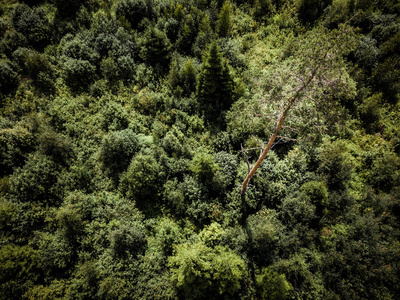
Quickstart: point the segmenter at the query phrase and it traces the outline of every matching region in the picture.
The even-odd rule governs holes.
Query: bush
[[[284,232],[284,228],[273,212],[265,211],[261,211],[255,215],[251,215],[247,220],[248,224],[248,229],[250,240],[249,240],[251,248],[250,252],[257,261],[258,266],[265,266],[271,263],[277,254],[277,252],[281,236]]]
[[[287,297],[289,292],[292,288],[290,284],[286,281],[285,275],[277,273],[273,269],[269,267],[270,268],[263,268],[260,273],[256,275],[256,279],[257,293],[259,299],[268,300],[285,300]]]
[[[189,165],[189,170],[193,173],[196,178],[204,182],[210,183],[214,177],[215,173],[219,168],[218,164],[214,161],[214,157],[210,154],[202,152],[197,152]]]
[[[104,128],[107,130],[111,130],[115,131],[122,130],[127,128],[129,124],[128,114],[124,107],[120,104],[113,101],[106,103],[104,107],[101,112],[104,118]]]
[[[79,34],[73,38],[65,42],[62,49],[62,55],[66,57],[75,59],[80,60],[84,60],[89,62],[94,65],[97,65],[100,59],[100,55],[93,47],[94,40],[92,35],[89,33],[84,34]]]

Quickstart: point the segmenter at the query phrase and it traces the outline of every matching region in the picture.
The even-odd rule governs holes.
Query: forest
[[[394,0],[0,0],[0,300],[212,299],[323,300],[346,299],[400,299],[400,1]]]

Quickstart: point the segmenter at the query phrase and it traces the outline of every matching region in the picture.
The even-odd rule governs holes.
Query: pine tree
[[[217,26],[219,37],[224,37],[228,36],[229,31],[232,25],[231,16],[230,18],[231,10],[231,6],[230,4],[227,0],[223,5],[219,14]]]
[[[230,73],[228,63],[223,57],[215,41],[213,41],[210,46],[208,52],[204,57],[202,66],[198,78],[197,91],[197,95],[201,103],[206,119],[214,120],[219,117],[221,113],[229,108],[232,101],[233,79]]]
[[[145,34],[140,44],[141,48],[140,53],[141,58],[149,63],[154,65],[158,65],[164,67],[168,66],[170,58],[171,43],[164,32],[154,27],[150,27]]]
[[[206,47],[213,39],[214,34],[211,25],[209,16],[205,13],[199,25],[199,32],[193,45],[193,52],[196,56],[200,58],[204,49],[206,49]]]

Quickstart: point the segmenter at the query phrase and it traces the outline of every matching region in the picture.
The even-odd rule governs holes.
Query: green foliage
[[[231,4],[227,0],[223,5],[220,11],[218,19],[217,27],[217,31],[220,37],[227,37],[232,26],[231,16],[230,18],[232,7],[231,9]]]
[[[51,39],[51,32],[50,25],[44,10],[39,7],[31,8],[25,4],[18,4],[15,8],[12,14],[11,18],[15,29],[19,32],[23,34],[33,46],[39,49],[44,49],[45,46],[47,46]]]
[[[121,21],[128,21],[133,28],[137,28],[141,21],[145,18],[150,16],[149,8],[147,2],[143,0],[119,0],[115,6],[115,13],[117,18]]]
[[[201,242],[193,244],[181,244],[176,247],[175,254],[169,258],[169,265],[171,269],[171,279],[174,284],[186,299],[198,299],[215,298],[219,295],[227,297],[233,297],[240,289],[243,282],[246,277],[247,270],[244,262],[239,256],[227,248],[220,246],[213,248],[208,247]]]
[[[349,155],[348,146],[344,141],[339,140],[337,141],[326,141],[320,150],[318,157],[320,161],[319,167],[319,171],[327,177],[326,183],[327,181],[329,189],[339,190],[345,187],[344,183],[351,179],[353,169],[356,163],[350,154]]]
[[[128,127],[129,123],[128,113],[122,105],[116,102],[112,101],[111,102],[107,102],[101,112],[104,118],[104,128],[109,131],[120,131],[125,129]]]
[[[270,267],[266,268],[263,268],[260,273],[256,275],[256,284],[258,288],[258,296],[260,299],[281,300],[287,299],[287,297],[291,289],[291,285],[286,281],[285,275],[280,274],[275,271]]]
[[[207,48],[208,44],[214,39],[214,34],[211,25],[210,19],[208,15],[209,14],[205,14],[202,19],[199,26],[199,31],[193,46],[193,51],[196,56],[200,58],[201,58],[202,54]]]
[[[217,163],[216,164],[212,155],[204,152],[197,152],[190,163],[188,167],[189,169],[193,174],[196,178],[202,181],[210,183],[215,173],[219,168],[218,164]]]
[[[164,68],[169,65],[170,54],[171,48],[171,44],[168,38],[164,32],[154,27],[150,27],[144,34],[139,44],[140,48],[140,57],[148,63],[155,66],[159,65]]]
[[[13,174],[9,176],[11,193],[15,195],[20,199],[24,201],[30,201],[40,203],[55,204],[60,197],[60,188],[57,184],[59,173],[57,166],[50,158],[44,155],[35,153],[29,156],[24,166],[15,170]]]
[[[122,191],[128,198],[136,200],[138,204],[143,204],[148,203],[149,205],[153,199],[153,201],[158,198],[161,187],[163,172],[162,168],[159,163],[155,160],[153,156],[146,154],[140,153],[132,159],[126,173],[122,179],[120,187]]]
[[[177,42],[180,50],[183,54],[190,54],[191,52],[192,45],[195,39],[197,34],[197,30],[195,26],[194,18],[193,18],[192,14],[188,14],[184,23],[180,31],[179,37]]]
[[[21,299],[26,291],[38,280],[39,274],[37,269],[38,267],[37,253],[31,246],[19,246],[12,244],[7,244],[9,245],[2,246],[0,250],[0,297],[4,299]]]
[[[78,267],[72,279],[66,294],[65,299],[71,300],[73,299],[82,300],[87,299],[91,299],[95,298],[98,288],[98,283],[99,285],[98,278],[99,274],[95,267],[94,261],[87,261]]]
[[[100,151],[100,159],[103,164],[103,167],[108,175],[116,179],[117,179],[119,174],[127,169],[129,165],[134,154],[138,152],[140,148],[139,141],[137,135],[130,129],[123,130],[111,132],[104,137]]]
[[[96,67],[86,60],[67,58],[63,64],[63,76],[66,84],[76,91],[83,91],[94,81],[95,77]]]
[[[111,232],[111,248],[114,254],[119,257],[124,257],[127,252],[134,255],[143,254],[147,244],[146,238],[144,233],[144,229],[138,226],[131,226],[121,225],[115,230]]]
[[[40,263],[40,267],[46,275],[46,276],[51,277],[56,275],[61,272],[63,272],[72,265],[73,255],[74,251],[72,246],[66,238],[58,232],[52,236],[52,234],[44,233],[39,234],[40,242],[38,253]]]
[[[277,254],[278,246],[283,230],[282,224],[280,222],[273,211],[260,211],[258,214],[250,216],[247,221],[248,230],[249,234],[249,241],[251,249],[250,252],[254,257],[257,261],[259,266],[265,266],[272,262]]]
[[[0,175],[1,176],[7,175],[12,173],[14,168],[21,167],[26,159],[26,154],[33,150],[33,145],[34,143],[32,135],[26,128],[18,125],[12,128],[4,128],[0,129],[0,170],[1,168]]]
[[[0,61],[0,91],[5,94],[9,93],[15,90],[18,85],[18,75],[9,63],[6,62]]]
[[[327,204],[329,193],[328,195],[328,190],[324,182],[316,181],[310,181],[305,183],[300,187],[300,191],[307,195],[313,204],[319,206],[324,206]]]
[[[165,256],[170,256],[173,252],[173,246],[181,243],[182,237],[181,230],[177,224],[172,220],[166,218],[159,221],[155,229],[155,235],[154,237],[157,250],[161,250]]]
[[[233,82],[227,62],[223,58],[215,41],[210,45],[207,55],[203,57],[203,61],[198,78],[197,90],[196,92],[198,97],[201,102],[202,108],[205,114],[206,118],[210,121],[221,116],[221,112],[222,112],[230,108],[232,102]]]
[[[381,129],[382,124],[381,123],[381,108],[382,94],[375,94],[364,100],[358,108],[360,113],[360,118],[364,127],[368,133],[372,133],[376,132]]]
[[[137,0],[63,0],[40,1],[1,1],[0,15],[0,299],[353,299],[397,299],[400,291],[399,193],[400,189],[399,70],[400,29],[398,0],[366,0],[314,0],[194,1],[190,2]],[[240,195],[240,185],[282,116],[286,119],[271,150],[252,179],[245,195]]]

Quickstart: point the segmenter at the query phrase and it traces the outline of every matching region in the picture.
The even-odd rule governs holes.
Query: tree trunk
[[[274,132],[271,136],[267,145],[263,151],[255,164],[247,175],[243,183],[242,184],[241,194],[243,195],[246,193],[247,187],[251,178],[254,176],[257,170],[268,153],[276,139],[276,138],[281,130],[284,119],[288,110],[289,109],[287,109],[284,114],[279,117],[277,126]]]

